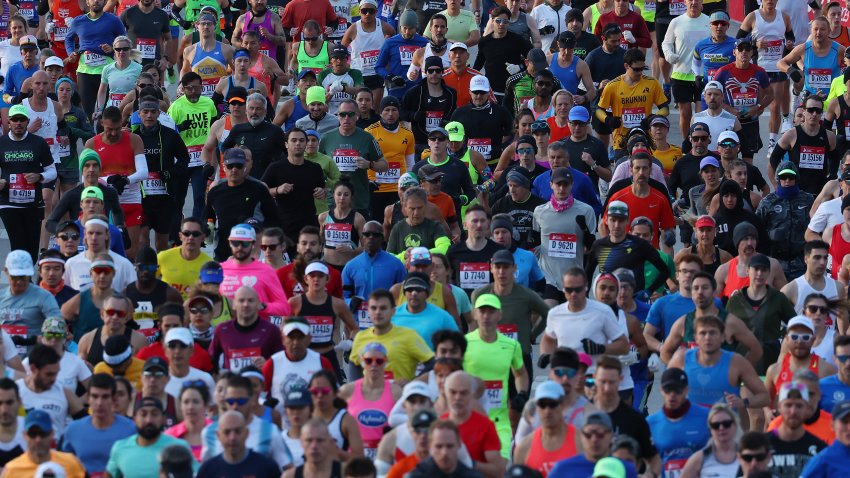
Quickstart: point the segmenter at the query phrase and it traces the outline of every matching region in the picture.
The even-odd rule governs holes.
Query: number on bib
[[[550,233],[549,239],[548,256],[553,257],[576,259],[577,236],[573,234]]]
[[[356,159],[360,155],[358,151],[353,149],[336,149],[333,154],[333,159],[338,168],[341,172],[353,172],[357,170]]]

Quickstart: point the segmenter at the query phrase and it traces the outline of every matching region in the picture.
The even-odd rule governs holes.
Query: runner
[[[234,49],[232,46],[223,44],[215,38],[215,27],[218,19],[209,13],[203,13],[195,23],[200,35],[198,43],[192,44],[183,50],[183,63],[180,71],[181,79],[186,74],[191,71],[201,75],[202,85],[202,95],[211,98],[220,79],[226,76],[227,66],[233,62]]]

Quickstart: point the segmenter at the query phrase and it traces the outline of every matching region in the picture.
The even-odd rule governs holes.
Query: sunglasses
[[[143,371],[143,376],[149,378],[161,378],[167,376],[166,372],[160,371],[145,371],[144,373]],[[187,383],[189,382],[185,382],[184,385]]]
[[[318,40],[319,38],[318,36],[315,36],[311,37],[303,37],[303,40],[309,42],[313,42]]]
[[[567,123],[571,126],[585,126],[589,123],[586,122],[578,121],[570,121]]]
[[[228,405],[232,406],[234,405],[243,406],[247,404],[249,400],[249,398],[243,397],[241,398],[226,398],[225,401]]]
[[[812,340],[814,336],[812,335],[814,334],[802,334],[790,333],[789,336],[793,342],[808,342]]]
[[[586,386],[584,387],[591,387],[595,386],[595,379],[591,377],[586,377],[584,385]]]
[[[792,175],[782,175],[777,178],[781,181],[790,180],[796,180],[796,176]]]
[[[244,168],[244,164],[238,163],[234,163],[230,164],[227,164],[225,165],[226,169],[242,169]]]
[[[737,48],[738,51],[749,51],[753,50],[753,48],[752,46],[747,44],[748,45],[739,45]]]
[[[26,433],[29,438],[33,439],[40,438],[45,438],[47,437],[52,433],[47,431],[43,431],[39,429],[32,429],[27,430]]]
[[[640,72],[649,70],[648,69],[646,65],[638,66],[631,66],[630,64],[629,68],[633,71],[637,71],[635,72],[642,71]]]
[[[561,402],[556,400],[546,399],[541,399],[535,402],[538,408],[545,409],[553,409],[559,406]]]
[[[534,154],[534,152],[533,148],[521,148],[516,150],[517,154]]]
[[[443,70],[439,68],[429,68],[429,69],[425,71],[429,74],[438,74],[443,72]]]
[[[373,9],[361,9],[359,13],[369,15],[376,14],[377,10]]]
[[[383,237],[383,233],[377,232],[365,232],[361,233],[361,236],[367,238],[373,238]]]
[[[501,19],[496,19],[493,21],[497,24],[502,25],[510,23],[508,19],[503,19],[499,18]]]
[[[584,437],[588,439],[594,438],[603,438],[609,433],[606,431],[586,431],[582,430],[581,432]]]
[[[820,114],[824,111],[823,110],[822,108],[812,107],[808,107],[804,109],[809,113],[812,114]]]
[[[167,348],[172,349],[185,349],[189,347],[190,346],[182,342],[175,340],[171,341],[167,343]]]
[[[140,89],[144,89],[144,88],[153,86],[152,84],[148,84],[144,83],[146,84],[139,84],[136,86]]]
[[[158,269],[158,265],[154,264],[136,264],[136,266],[139,270],[139,271],[152,273],[157,271]]]
[[[565,377],[572,378],[576,375],[577,369],[569,367],[557,367],[552,369],[552,371],[556,377],[561,378]]]
[[[132,48],[128,47],[116,47],[113,49],[117,52],[125,52],[130,50]]]
[[[246,241],[233,240],[229,241],[230,246],[234,248],[251,248],[253,244],[253,241]]]
[[[569,295],[575,293],[580,293],[584,291],[585,291],[586,287],[585,286],[573,287],[568,287],[564,286],[563,291],[565,295]]]
[[[751,454],[747,454],[741,453],[740,457],[743,461],[748,462],[752,462],[753,460],[758,461],[762,461],[766,459],[768,455],[765,453]]]
[[[21,116],[17,116],[10,118],[10,122],[16,123],[27,122],[28,120],[28,118]]]
[[[277,250],[280,245],[281,244],[261,244],[260,246],[261,250],[266,251],[273,251]]]
[[[691,136],[691,141],[694,142],[709,142],[709,136]]]
[[[343,118],[352,118],[356,116],[356,112],[338,112],[337,115],[338,117]]]
[[[67,336],[63,333],[43,333],[43,338],[47,340],[55,340],[63,339]]]
[[[80,234],[74,233],[64,233],[56,235],[58,238],[64,241],[73,240],[77,240],[80,238]]]
[[[105,312],[107,316],[115,316],[119,318],[123,318],[127,316],[127,312],[123,310],[117,309],[105,309],[104,312]]]
[[[183,230],[185,231],[181,231],[181,234],[186,237],[191,237],[195,238],[203,236],[203,232],[199,231],[195,231]]]
[[[550,128],[547,122],[543,121],[536,121],[530,124],[530,130],[533,132],[531,133],[543,130],[547,130],[547,132]]]
[[[205,314],[210,313],[211,309],[207,307],[190,307],[189,309],[190,313],[195,314]]]
[[[850,360],[850,355],[834,355],[834,356],[839,362],[844,363]]]
[[[711,23],[712,26],[724,26],[728,25],[728,23],[723,21],[716,21]]]
[[[669,387],[662,387],[662,392],[663,392],[667,394],[682,394],[683,392],[683,388],[671,386],[667,386]]]
[[[439,142],[437,143],[445,141],[448,139],[442,136],[438,136],[436,137],[428,137],[428,141]]]
[[[381,366],[385,364],[387,360],[384,358],[363,358],[363,360],[362,360],[364,364],[370,366],[374,365],[377,366]]]
[[[729,420],[725,420],[714,422],[710,422],[709,424],[710,428],[714,430],[718,430],[722,428],[726,428],[727,429],[732,427],[734,423],[734,420],[728,419]]]
[[[324,396],[329,395],[332,393],[332,389],[329,387],[311,387],[309,390],[312,395],[315,396]]]

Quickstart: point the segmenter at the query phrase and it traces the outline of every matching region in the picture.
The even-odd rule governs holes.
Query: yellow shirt
[[[370,168],[367,173],[370,181],[376,181],[379,186],[378,192],[398,192],[397,186],[400,176],[407,171],[407,157],[413,161],[415,141],[412,132],[399,124],[398,131],[394,132],[387,131],[380,123],[376,122],[365,129],[366,132],[373,136],[379,145],[388,164],[388,170],[378,174]]]
[[[360,331],[355,337],[350,355],[350,360],[355,366],[360,366],[359,360],[362,349],[371,342],[379,342],[387,349],[388,355],[387,371],[393,372],[393,378],[403,378],[411,381],[415,376],[416,367],[420,363],[424,363],[433,358],[434,354],[417,332],[407,327],[394,326],[389,332],[381,336],[376,335],[373,327]]]
[[[675,162],[683,156],[682,148],[670,145],[668,149],[663,151],[659,150],[652,150],[651,154],[661,162],[665,174],[667,175],[671,174]]]
[[[27,453],[23,453],[6,464],[3,470],[3,475],[7,477],[24,478],[33,478],[39,465],[33,462]],[[50,450],[50,461],[59,464],[64,470],[68,478],[84,478],[86,475],[85,469],[77,457],[70,453],[62,452]]]
[[[161,275],[161,280],[179,291],[184,300],[187,298],[187,289],[198,281],[200,270],[205,263],[213,260],[210,256],[203,252],[195,259],[191,261],[187,261],[183,259],[180,253],[180,247],[176,247],[160,252],[157,257]]]
[[[598,104],[599,108],[610,111],[612,115],[621,119],[622,125],[613,132],[612,143],[617,150],[622,137],[628,133],[629,129],[640,125],[641,121],[651,114],[654,106],[660,107],[668,102],[661,85],[658,81],[645,75],[633,86],[627,85],[623,74],[608,83],[604,89]]]
[[[127,370],[121,375],[133,384],[136,390],[141,390],[141,378],[145,361],[134,357]],[[113,370],[109,365],[102,361],[94,366],[93,373],[106,373],[114,376]]]

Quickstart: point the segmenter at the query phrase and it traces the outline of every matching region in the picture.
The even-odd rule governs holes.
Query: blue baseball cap
[[[199,277],[202,283],[208,284],[206,283],[221,284],[223,281],[223,270],[220,264],[214,261],[211,261],[204,264],[201,268],[199,273]]]
[[[300,407],[312,405],[311,395],[308,389],[302,384],[295,384],[286,394],[284,398],[284,407]]]
[[[24,427],[25,431],[29,431],[33,427],[37,427],[45,432],[53,432],[53,427],[51,417],[47,412],[39,409],[36,409],[29,412],[25,418]]]
[[[584,106],[576,105],[571,108],[569,112],[568,119],[570,121],[580,121],[585,123],[590,121],[590,116],[588,110]]]

